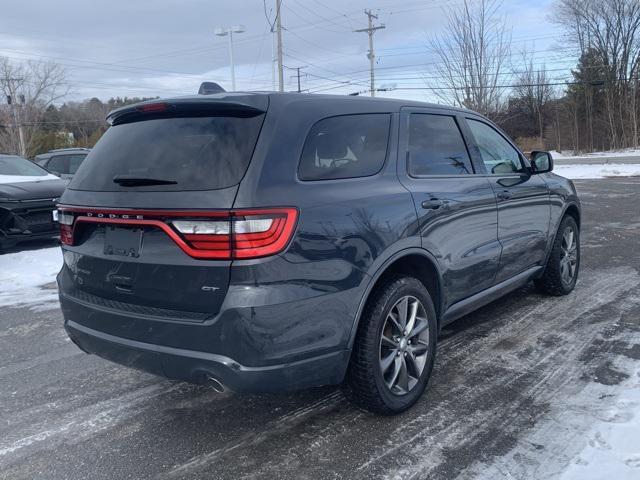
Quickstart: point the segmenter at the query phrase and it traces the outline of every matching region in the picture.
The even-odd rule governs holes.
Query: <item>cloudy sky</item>
[[[4,4],[0,16],[0,54],[17,61],[34,60],[54,61],[65,67],[72,89],[71,100],[95,97],[106,99],[113,96],[163,96],[194,93],[202,80],[216,81],[230,89],[228,38],[213,35],[215,28],[242,24],[246,31],[234,37],[237,89],[267,90],[272,88],[272,41],[267,16],[273,21],[274,0],[195,0],[111,0],[105,1],[69,0],[23,0]],[[372,8],[386,28],[375,34],[378,87],[396,87],[383,95],[435,101],[433,91],[416,89],[433,82],[435,57],[426,44],[428,36],[447,34],[444,27],[445,9],[459,7],[461,0],[347,0],[283,0],[282,19],[285,69],[285,90],[296,89],[295,67],[303,67],[302,88],[309,91],[341,94],[365,90],[368,86],[367,35],[352,31],[366,26],[365,8]],[[522,62],[520,52],[525,48],[533,52],[535,65],[546,63],[553,79],[565,79],[576,60],[560,52],[561,40],[559,29],[550,21],[553,0],[504,0],[501,10],[512,28],[513,50],[511,59],[515,70]]]

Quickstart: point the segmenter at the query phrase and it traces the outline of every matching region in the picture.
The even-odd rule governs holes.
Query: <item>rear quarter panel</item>
[[[398,111],[381,104],[359,106],[359,102],[306,101],[281,104],[272,101],[252,162],[239,190],[234,207],[295,206],[300,212],[296,233],[287,250],[277,257],[261,260],[233,262],[228,298],[233,301],[234,295],[245,295],[247,291],[255,292],[271,305],[272,316],[262,319],[265,336],[259,340],[265,348],[281,354],[303,348],[308,355],[346,348],[361,299],[375,271],[393,254],[403,249],[420,246],[415,209],[410,194],[398,181],[396,170]],[[387,158],[381,171],[375,176],[349,179],[301,182],[297,177],[297,168],[307,134],[315,122],[327,117],[352,113],[392,113],[392,119]]]

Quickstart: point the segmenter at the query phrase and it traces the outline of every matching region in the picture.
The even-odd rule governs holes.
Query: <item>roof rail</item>
[[[83,147],[69,147],[65,148],[49,150],[47,153],[52,152],[58,152],[72,150],[90,150],[89,148]]]

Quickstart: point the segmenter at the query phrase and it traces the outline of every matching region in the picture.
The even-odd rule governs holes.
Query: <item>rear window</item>
[[[79,167],[69,186],[69,189],[97,191],[129,191],[134,190],[153,191],[200,190],[222,189],[238,184],[242,178],[249,164],[260,130],[264,115],[243,118],[230,116],[162,118],[122,124],[110,127]],[[113,178],[120,175],[173,181],[178,183],[168,185],[126,186],[115,183]]]
[[[298,175],[301,180],[319,180],[338,179],[369,176],[375,174],[381,170],[386,157],[390,125],[390,114],[361,114],[340,116],[323,119],[314,125],[306,139],[298,171]]]

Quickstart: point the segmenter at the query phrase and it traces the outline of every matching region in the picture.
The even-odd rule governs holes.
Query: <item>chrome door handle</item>
[[[512,194],[510,191],[506,190],[497,193],[497,197],[502,200],[506,200],[511,198]]]

